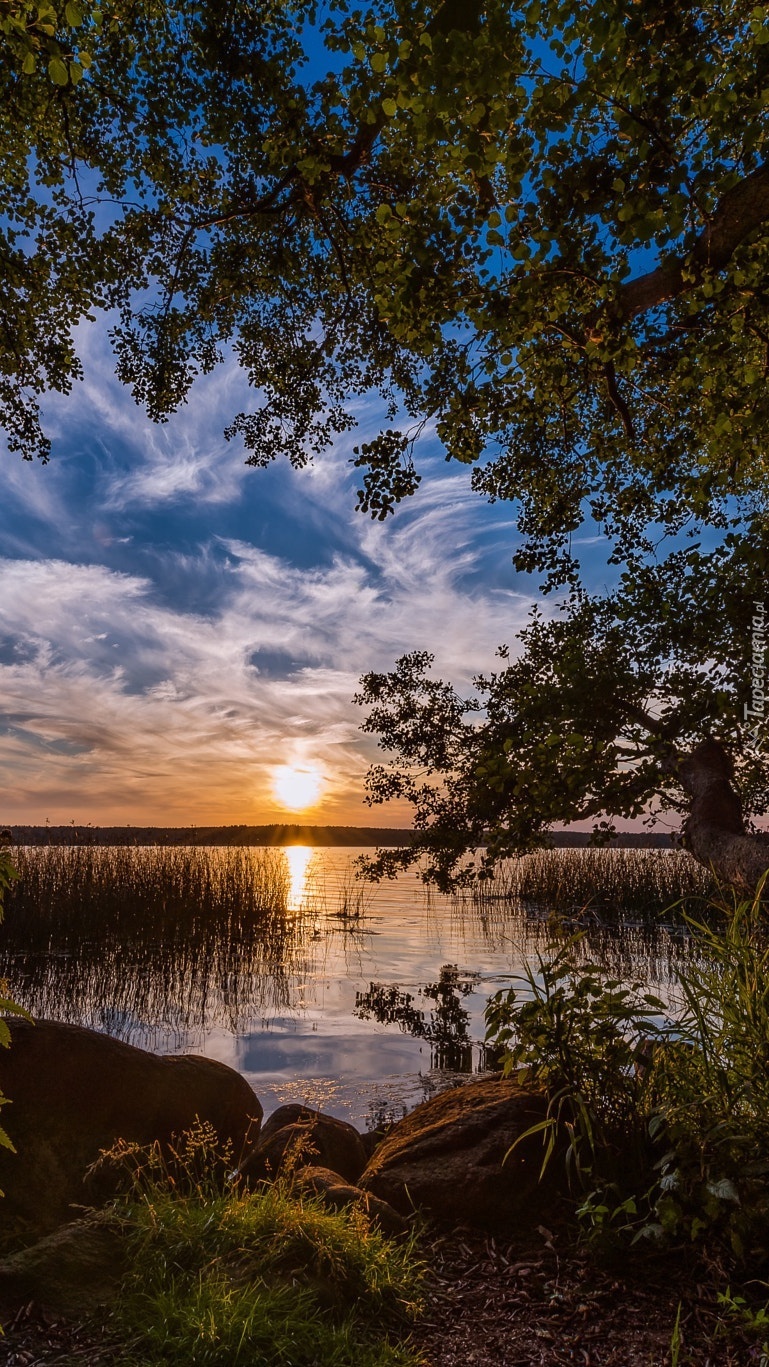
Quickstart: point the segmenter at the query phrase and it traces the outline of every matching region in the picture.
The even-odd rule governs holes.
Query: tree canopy
[[[766,521],[769,438],[769,12],[750,3],[507,3],[503,0],[382,0],[374,5],[306,0],[120,0],[105,10],[87,0],[0,0],[0,141],[6,197],[0,232],[5,287],[0,332],[0,419],[21,456],[49,456],[37,405],[46,388],[66,391],[80,372],[72,328],[96,309],[110,310],[118,374],[158,421],[182,403],[193,380],[233,347],[258,396],[253,411],[233,417],[229,435],[241,435],[255,466],[285,454],[297,466],[353,424],[356,400],[377,391],[387,404],[389,427],[358,450],[361,509],[382,518],[419,486],[419,438],[428,423],[450,458],[469,464],[478,493],[516,505],[515,565],[570,596],[565,614],[535,620],[516,656],[465,702],[427,679],[423,656],[364,682],[362,698],[374,706],[368,725],[403,761],[373,775],[373,798],[409,794],[440,877],[484,829],[500,851],[536,841],[554,820],[638,814],[650,800],[676,807],[694,798],[709,752],[712,781],[731,793],[734,763],[741,797],[756,812],[767,803],[755,726],[751,745],[742,711],[757,686],[755,617],[769,554]],[[624,576],[602,599],[585,596],[574,539],[580,530],[606,537],[608,555]],[[731,814],[732,835],[743,838],[742,815]],[[699,754],[696,782],[685,757]]]

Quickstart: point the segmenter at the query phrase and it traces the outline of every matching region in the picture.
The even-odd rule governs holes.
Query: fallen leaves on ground
[[[602,1266],[584,1250],[540,1227],[537,1243],[512,1244],[463,1232],[462,1236],[438,1239],[429,1247],[430,1275],[429,1307],[414,1337],[426,1367],[667,1367],[672,1362],[671,1347],[680,1303],[678,1367],[761,1367],[761,1346],[749,1343],[736,1332],[727,1339],[717,1331],[716,1285],[701,1285],[681,1259],[635,1258]]]

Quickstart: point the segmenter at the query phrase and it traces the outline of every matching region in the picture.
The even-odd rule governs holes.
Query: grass
[[[180,917],[188,927],[191,910],[202,920],[215,915],[230,921],[234,927],[285,912],[289,886],[288,866],[280,851],[242,848],[172,847],[107,847],[90,845],[19,848],[13,855],[20,878],[9,895],[6,908],[34,925],[41,920],[73,923],[90,920],[95,913],[127,927],[150,920],[164,933],[175,929]]]
[[[124,1367],[148,1367],[157,1363],[180,1367],[342,1367],[418,1367],[406,1340],[421,1303],[423,1271],[410,1242],[395,1244],[371,1227],[362,1210],[328,1211],[316,1200],[293,1194],[289,1181],[255,1192],[221,1188],[214,1176],[216,1154],[205,1126],[187,1136],[187,1148],[171,1169],[155,1154],[151,1163],[145,1150],[133,1154],[134,1190],[115,1205],[128,1242],[130,1271],[119,1293],[109,1327],[126,1347],[116,1360]]]
[[[178,1030],[180,1040],[203,1020],[233,1031],[246,1018],[263,1009],[282,1008],[288,1003],[290,974],[305,941],[304,915],[288,910],[289,869],[282,851],[232,848],[80,846],[23,848],[13,852],[21,876],[7,900],[8,918],[1,941],[20,1000],[38,1016],[69,1019],[126,1037],[139,1022],[160,1021]]]
[[[677,904],[684,910],[697,910],[718,891],[712,875],[684,851],[589,848],[585,849],[541,850],[502,863],[493,877],[462,895],[464,900],[481,908],[490,902],[502,901],[561,914],[590,910],[602,913],[658,913]]]

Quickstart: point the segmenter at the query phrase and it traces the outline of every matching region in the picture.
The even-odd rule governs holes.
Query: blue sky
[[[383,524],[354,513],[356,474],[349,463],[353,445],[380,429],[383,419],[373,402],[358,409],[359,427],[303,472],[278,462],[265,472],[245,467],[242,447],[225,442],[221,431],[236,412],[257,402],[233,360],[197,382],[188,405],[163,426],[152,425],[115,378],[104,319],[78,332],[86,379],[66,398],[52,397],[45,409],[55,451],[49,466],[31,465],[4,451],[4,500],[0,531],[0,744],[4,777],[3,822],[130,824],[256,823],[296,819],[297,813],[275,794],[280,769],[299,769],[314,778],[318,799],[302,816],[328,824],[409,824],[408,808],[366,808],[362,781],[376,746],[359,732],[361,713],[350,701],[363,670],[389,667],[404,650],[431,649],[440,673],[465,687],[473,673],[492,666],[496,645],[512,640],[528,614],[534,590],[512,570],[512,508],[488,505],[470,491],[467,470],[447,464],[429,438],[420,447],[424,482],[418,495]]]

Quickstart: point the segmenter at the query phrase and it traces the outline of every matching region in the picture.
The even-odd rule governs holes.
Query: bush
[[[521,1067],[529,1079],[543,1083],[550,1093],[549,1114],[543,1125],[543,1169],[559,1148],[565,1157],[579,1216],[593,1234],[615,1234],[664,1242],[683,1239],[697,1246],[706,1245],[728,1261],[769,1264],[769,938],[759,892],[753,902],[713,906],[717,924],[688,923],[699,941],[700,957],[677,969],[678,998],[673,1013],[635,984],[625,985],[593,964],[580,964],[575,950],[581,937],[573,937],[526,975],[525,989],[497,993],[487,1008],[488,1041],[506,1049],[506,1071]]]

